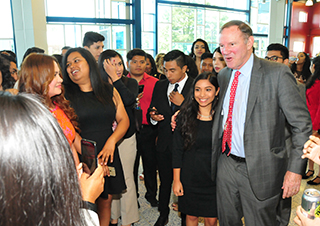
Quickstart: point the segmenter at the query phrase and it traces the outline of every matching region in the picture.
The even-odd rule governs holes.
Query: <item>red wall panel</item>
[[[305,6],[305,3],[293,2],[292,7],[292,18],[291,22],[290,43],[289,49],[290,55],[295,55],[298,53],[293,51],[293,45],[295,41],[301,41],[305,43],[305,47],[304,51],[312,57],[313,41],[313,37],[320,36],[320,4],[317,3],[310,7]],[[308,19],[307,23],[303,23],[299,22],[299,11],[303,11],[308,13]]]
[[[306,48],[302,51],[309,53],[310,37],[310,30],[312,14],[312,7],[306,7],[304,3],[294,2],[293,2],[292,6],[292,10],[290,40],[290,47],[289,45],[290,56],[295,54],[296,56],[297,52],[293,52],[293,46],[295,41],[305,42],[304,43]],[[299,15],[300,11],[302,11],[308,13],[308,21],[306,22],[299,22]]]

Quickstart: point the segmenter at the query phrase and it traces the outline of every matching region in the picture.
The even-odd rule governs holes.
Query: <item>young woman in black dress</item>
[[[98,66],[103,80],[113,85],[114,87],[119,93],[121,97],[130,121],[130,125],[128,131],[118,143],[119,154],[123,168],[125,178],[125,182],[127,187],[126,191],[118,196],[113,196],[111,211],[111,221],[109,225],[110,226],[118,225],[118,220],[121,216],[121,226],[129,226],[139,220],[138,204],[137,199],[137,194],[134,179],[134,173],[133,173],[137,150],[136,146],[136,124],[133,111],[138,93],[138,84],[135,79],[126,77],[128,73],[125,68],[122,56],[114,50],[109,49],[102,52],[98,61]]]
[[[126,187],[124,179],[123,171],[116,144],[125,134],[129,126],[129,120],[120,96],[116,89],[108,83],[102,80],[96,61],[89,51],[83,48],[72,48],[67,51],[63,60],[64,69],[63,72],[63,77],[65,88],[65,95],[78,116],[79,127],[81,131],[79,135],[83,138],[95,141],[97,145],[99,163],[115,168],[115,176],[110,175],[109,171],[105,179],[104,191],[96,201],[100,223],[100,226],[109,225],[110,219],[112,194],[120,194]],[[112,126],[115,119],[117,123],[117,126],[113,133]]]
[[[213,72],[205,72],[196,77],[192,91],[186,101],[183,105],[177,119],[177,127],[174,133],[173,148],[173,168],[174,174],[173,191],[175,195],[179,197],[179,211],[187,215],[186,220],[186,226],[198,225],[198,217],[204,217],[206,226],[213,226],[217,224],[216,189],[216,184],[211,178],[211,154],[212,128],[214,109],[216,105],[219,88],[216,76]]]

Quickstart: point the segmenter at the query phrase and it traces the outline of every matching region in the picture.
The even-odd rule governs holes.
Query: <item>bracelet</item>
[[[97,208],[96,204],[92,203],[88,201],[83,201],[83,208],[86,209],[91,210],[97,213]]]

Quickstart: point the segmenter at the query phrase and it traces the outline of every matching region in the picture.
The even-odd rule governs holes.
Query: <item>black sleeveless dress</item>
[[[78,93],[76,98],[69,99],[71,105],[74,109],[78,117],[78,121],[80,130],[81,130],[80,135],[82,138],[91,140],[97,142],[97,147],[98,153],[101,151],[107,140],[111,136],[113,132],[112,125],[115,119],[116,110],[110,105],[101,103],[95,96],[93,92],[84,92],[80,91],[80,93]],[[114,157],[112,163],[108,162],[108,166],[115,167],[116,175],[115,177],[109,176],[111,177],[106,176],[105,181],[104,190],[100,197],[107,198],[109,194],[118,194],[124,191],[126,188],[123,171],[119,155],[117,145],[114,152]]]
[[[196,129],[197,131],[195,143],[188,151],[183,150],[184,142],[183,138],[179,129],[174,132],[173,145],[173,168],[181,168],[180,175],[180,179],[183,186],[184,195],[178,197],[179,206],[179,211],[188,215],[206,217],[217,217],[216,185],[216,182],[211,179],[211,166],[212,144],[212,127],[213,121],[204,121],[198,120],[198,125]]]

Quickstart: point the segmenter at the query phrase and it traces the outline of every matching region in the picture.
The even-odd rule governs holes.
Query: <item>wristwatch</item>
[[[82,201],[82,205],[83,204],[82,208],[86,209],[91,210],[97,213],[97,208],[96,204],[92,203],[88,201]]]

